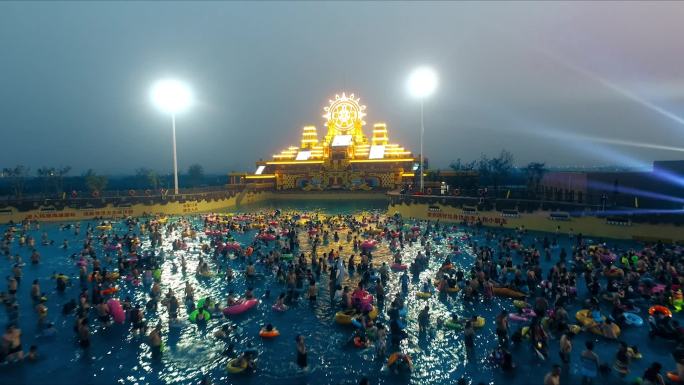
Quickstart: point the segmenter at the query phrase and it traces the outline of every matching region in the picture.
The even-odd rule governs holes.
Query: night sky
[[[452,159],[478,159],[481,153],[492,155],[504,147],[514,154],[517,164],[543,160],[550,165],[602,165],[643,166],[654,160],[684,159],[684,139],[684,3],[625,2],[431,3],[354,2],[350,3],[123,2],[25,3],[1,2],[0,7],[0,124],[2,136],[0,168],[22,163],[30,167],[72,165],[76,174],[92,167],[101,173],[122,174],[143,166],[166,172],[172,167],[170,118],[157,111],[150,103],[149,88],[156,79],[173,75],[191,84],[198,102],[192,109],[177,118],[179,165],[183,171],[192,163],[201,163],[207,172],[253,171],[255,159],[270,157],[287,146],[298,144],[302,125],[315,124],[323,134],[323,108],[336,92],[354,92],[367,107],[367,133],[375,121],[387,122],[391,141],[418,150],[419,103],[407,93],[406,80],[413,67],[430,64],[440,75],[439,89],[425,104],[425,150],[433,165],[446,167]]]

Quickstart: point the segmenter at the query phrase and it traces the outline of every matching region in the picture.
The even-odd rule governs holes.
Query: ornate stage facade
[[[254,174],[231,174],[232,183],[254,183],[273,182],[276,190],[320,191],[325,190],[387,190],[396,188],[403,184],[413,182],[417,161],[413,154],[397,144],[390,143],[386,123],[374,123],[369,137],[364,132],[366,108],[354,94],[348,95],[344,93],[335,96],[324,109],[326,133],[320,138],[316,126],[303,126],[300,145],[288,147],[268,161],[259,161]]]

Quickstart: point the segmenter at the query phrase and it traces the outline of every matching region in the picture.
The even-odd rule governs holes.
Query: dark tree
[[[545,167],[545,163],[535,162],[531,162],[523,168],[523,172],[526,178],[526,182],[528,191],[536,198],[538,194],[541,182],[545,173],[549,170]]]
[[[22,165],[18,165],[12,168],[4,168],[3,173],[9,180],[13,191],[16,198],[18,199],[22,198],[25,183],[31,169]]]
[[[197,186],[201,184],[204,179],[204,171],[202,166],[198,164],[194,164],[189,166],[188,171],[188,177],[190,182],[192,186]]]
[[[90,169],[83,175],[85,183],[87,187],[91,193],[98,192],[98,193],[102,191],[106,188],[108,181],[108,177],[101,175],[97,175],[95,171]]]

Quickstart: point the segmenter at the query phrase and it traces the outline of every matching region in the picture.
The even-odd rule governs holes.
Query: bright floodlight
[[[437,86],[437,76],[434,70],[428,67],[420,67],[413,71],[410,76],[408,82],[409,92],[415,97],[420,98],[424,98],[431,95],[435,90]]]
[[[155,105],[164,112],[174,114],[182,112],[188,108],[192,102],[192,93],[189,87],[180,81],[172,79],[166,79],[156,82],[153,86],[151,92],[152,99]]]

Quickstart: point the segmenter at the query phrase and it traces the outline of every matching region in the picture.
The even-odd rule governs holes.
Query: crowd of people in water
[[[474,223],[452,224],[409,220],[381,214],[333,215],[273,211],[248,214],[212,214],[199,217],[169,217],[130,218],[114,222],[66,223],[60,229],[73,235],[79,244],[50,239],[46,231],[37,239],[32,235],[40,233],[40,222],[27,221],[6,225],[0,248],[8,268],[7,290],[0,293],[6,312],[7,324],[0,349],[0,361],[8,365],[37,360],[41,346],[60,333],[47,316],[45,285],[53,285],[59,294],[76,285],[81,294],[64,300],[62,314],[73,319],[74,339],[83,350],[94,345],[93,328],[108,328],[114,323],[129,325],[131,333],[143,336],[154,360],[164,356],[163,324],[149,324],[150,313],[167,313],[169,326],[188,322],[202,324],[213,318],[229,318],[249,311],[262,301],[275,312],[284,312],[299,301],[319,301],[320,286],[328,284],[329,300],[335,310],[334,322],[350,327],[350,346],[370,349],[392,374],[411,373],[416,357],[401,348],[407,334],[408,301],[425,301],[415,320],[420,334],[435,328],[457,330],[467,350],[475,349],[475,335],[488,321],[495,324],[497,348],[487,353],[491,364],[504,372],[516,371],[515,351],[526,344],[549,371],[537,382],[546,385],[559,385],[571,362],[579,362],[581,384],[601,383],[602,376],[613,373],[620,378],[636,378],[642,385],[684,384],[684,328],[676,319],[684,304],[682,297],[684,281],[684,248],[659,242],[625,250],[613,250],[602,244],[591,243],[581,234],[561,235],[573,239],[570,250],[557,244],[558,233],[529,239],[524,228],[504,232]],[[172,252],[171,269],[210,280],[246,280],[245,293],[227,292],[225,298],[198,297],[189,280],[181,293],[165,287],[161,268]],[[436,318],[428,299],[452,295],[467,303],[501,297],[511,302],[491,321],[479,316]],[[650,337],[663,340],[663,348],[671,351],[672,362],[653,362],[644,373],[631,373],[633,360],[648,360],[636,345],[620,340],[621,329],[643,324]],[[258,372],[258,349],[233,343],[234,325],[227,320],[213,331],[213,337],[225,341],[226,370],[231,374]],[[74,265],[73,271],[55,271],[50,282],[22,282],[25,256],[34,265],[42,263],[37,244],[64,249]],[[23,346],[18,317],[35,317],[40,333],[28,349]],[[305,370],[310,362],[305,335],[295,335],[293,343],[293,361]],[[268,290],[257,298],[253,285],[266,274],[282,285],[282,292],[272,296]],[[19,314],[18,291],[29,290],[35,314]],[[138,302],[118,292],[123,285],[145,293],[146,301]],[[594,350],[596,344],[614,344],[616,353],[612,357],[599,356]],[[258,334],[265,339],[279,338],[277,325],[265,324]],[[578,333],[590,333],[598,337],[577,348],[572,341]],[[250,243],[236,242],[234,234],[257,230]],[[415,283],[417,277],[436,261],[440,267],[428,278]],[[466,268],[454,261],[466,252],[474,257]],[[390,249],[391,258],[379,260],[374,252],[381,247]],[[399,290],[389,292],[388,281],[398,276]],[[558,357],[549,357],[549,344],[558,343]],[[245,268],[237,274],[226,262],[235,261]],[[195,271],[190,271],[187,258],[197,258]],[[402,252],[408,246],[419,248],[413,256]],[[446,245],[448,252],[436,252],[436,244]],[[568,308],[580,304],[581,310],[571,315]],[[186,250],[197,247],[202,251],[191,256]],[[409,297],[411,285],[418,285],[418,292]],[[479,244],[473,238],[474,233],[486,240]],[[171,243],[171,250],[162,250],[164,243]],[[202,384],[212,381],[205,375]]]

